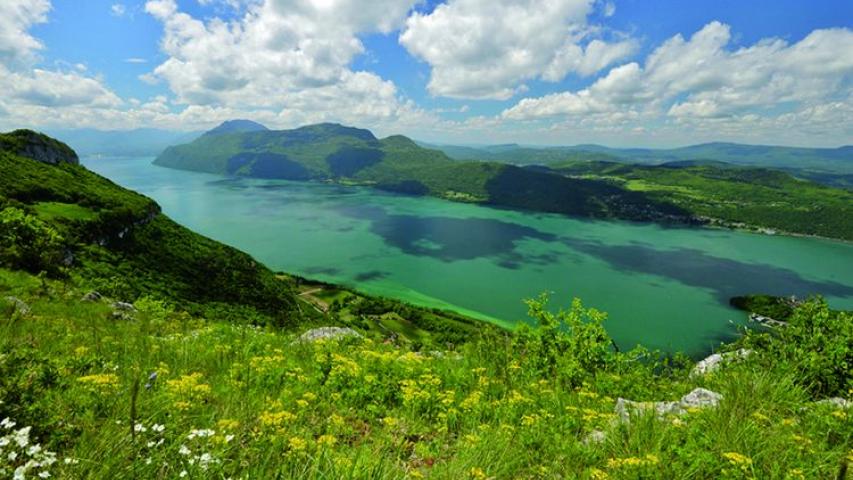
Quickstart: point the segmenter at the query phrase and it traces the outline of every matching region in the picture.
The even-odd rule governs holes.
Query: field
[[[851,396],[850,372],[812,376],[767,335],[749,336],[744,343],[758,352],[709,376],[690,376],[691,360],[667,358],[641,350],[621,354],[612,351],[602,323],[603,314],[577,304],[556,317],[547,313],[541,301],[530,302],[531,314],[541,326],[512,333],[486,327],[453,349],[434,345],[415,351],[411,342],[365,338],[304,343],[295,340],[301,329],[282,330],[213,318],[193,317],[174,305],[146,297],[136,300],[136,311],[117,319],[109,299],[87,302],[73,285],[0,269],[0,299],[13,295],[29,304],[30,313],[21,312],[10,301],[0,302],[0,409],[0,476],[27,465],[27,478],[48,475],[59,478],[417,478],[461,479],[514,478],[560,479],[721,478],[843,478],[853,455],[853,427],[849,410],[814,402],[824,394]],[[632,413],[626,422],[613,413],[617,396],[638,400],[675,400],[698,386],[722,394],[719,406],[656,418],[653,414]],[[848,327],[841,343],[812,344],[794,335],[783,340],[803,351],[831,351],[851,338]],[[802,318],[820,318],[823,307],[817,303]],[[337,293],[324,299],[331,304],[343,297]]]

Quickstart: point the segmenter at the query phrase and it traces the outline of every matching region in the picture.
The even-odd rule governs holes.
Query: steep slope
[[[502,163],[488,162],[456,162],[440,151],[423,148],[408,138],[398,135],[379,140],[370,131],[334,124],[318,124],[299,128],[294,130],[207,134],[188,144],[167,148],[154,162],[159,166],[232,175],[295,180],[317,180],[366,185],[407,194],[430,195],[452,200],[583,216],[620,218],[640,220],[690,220],[679,208],[650,200],[641,193],[628,191],[601,181],[574,179],[550,175]]]
[[[37,273],[42,270],[54,277],[73,277],[105,294],[128,301],[147,295],[187,304],[184,308],[200,312],[212,309],[254,310],[256,314],[279,325],[291,324],[294,320],[294,298],[290,289],[267,269],[242,252],[196,234],[178,225],[161,213],[158,205],[150,199],[122,188],[78,165],[76,154],[66,145],[42,135],[27,131],[0,134],[0,219],[3,227],[0,233],[0,264]]]

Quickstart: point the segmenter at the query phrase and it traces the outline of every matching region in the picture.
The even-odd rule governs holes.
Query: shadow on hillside
[[[679,207],[654,200],[642,193],[629,191],[603,181],[568,178],[560,175],[509,166],[503,169],[486,183],[490,203],[503,206],[589,217],[609,218],[613,217],[630,220],[654,220],[666,215],[689,218],[689,212]]]

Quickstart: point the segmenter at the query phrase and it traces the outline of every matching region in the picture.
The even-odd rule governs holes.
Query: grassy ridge
[[[120,187],[78,165],[63,163],[52,165],[14,154],[12,149],[0,150],[0,169],[5,173],[0,179],[0,222],[5,227],[0,239],[6,255],[0,257],[0,263],[35,272],[44,271],[56,277],[65,277],[122,300],[131,301],[145,295],[186,303],[187,310],[202,311],[211,308],[255,310],[262,320],[283,324],[292,323],[294,300],[289,287],[276,279],[273,273],[246,254],[185,229],[161,214],[159,206],[148,198]],[[0,145],[6,141],[11,135],[0,135]]]

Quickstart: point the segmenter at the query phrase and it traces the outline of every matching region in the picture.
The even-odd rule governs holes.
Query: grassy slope
[[[695,215],[719,220],[726,224],[760,227],[789,232],[853,240],[853,192],[819,185],[811,182],[797,179],[783,172],[763,169],[722,167],[710,165],[688,166],[684,167],[627,165],[609,162],[565,162],[552,165],[553,170],[562,174],[611,181],[629,190],[640,192],[657,201],[673,204]]]
[[[831,478],[853,460],[853,426],[848,412],[812,403],[824,395],[852,395],[853,382],[848,367],[853,349],[850,317],[829,318],[819,303],[791,319],[791,326],[775,335],[749,335],[743,343],[757,351],[746,360],[709,377],[689,377],[690,361],[680,358],[670,361],[644,351],[615,353],[600,323],[602,314],[576,306],[555,318],[531,302],[538,330],[469,329],[455,350],[430,353],[413,351],[431,344],[418,341],[383,341],[386,327],[418,335],[418,319],[430,323],[430,335],[444,335],[433,323],[440,312],[418,310],[341,289],[274,277],[247,256],[187,231],[157,213],[156,204],[75,165],[52,167],[0,151],[0,168],[14,175],[0,177],[0,203],[28,211],[64,234],[82,265],[72,268],[72,281],[40,278],[28,273],[0,268],[0,419],[9,417],[21,427],[32,427],[27,440],[59,455],[60,462],[28,472],[28,477],[47,470],[57,478],[176,478],[264,478],[680,478]],[[329,305],[326,318],[361,328],[377,341],[300,344],[286,330],[248,326],[258,315],[256,302],[275,301],[277,288],[302,292],[296,301],[308,321],[306,306]],[[634,418],[630,426],[613,424],[615,397],[649,400],[675,399],[699,385],[725,395],[720,407],[670,419]],[[109,298],[92,303],[79,300],[94,279],[129,280],[142,294],[133,320],[114,320]],[[0,477],[40,453],[12,441],[0,456]],[[94,233],[107,235],[130,220],[147,220],[102,247],[86,239]],[[456,336],[466,320],[452,317],[444,325]],[[10,294],[30,304],[30,314],[18,313]],[[607,433],[602,444],[584,441],[596,428]],[[225,309],[205,308],[199,317],[198,302],[231,305]],[[11,431],[0,425],[0,438]]]
[[[206,135],[192,143],[167,149],[154,163],[162,166],[207,172],[300,180],[312,179],[362,184],[404,193],[435,196],[451,200],[482,203],[500,206],[595,217],[646,220],[672,219],[684,215],[677,207],[660,204],[647,198],[641,193],[626,191],[603,182],[556,177],[502,163],[456,162],[437,150],[424,149],[405,137],[395,136],[378,140],[368,131],[331,124],[320,124],[292,130],[214,135]]]
[[[81,292],[22,273],[0,269],[0,416],[31,427],[30,441],[58,454],[61,461],[47,469],[55,478],[176,478],[185,470],[189,478],[424,478],[447,479],[526,478],[534,479],[747,478],[836,478],[844,462],[853,462],[853,423],[845,411],[815,404],[793,362],[755,345],[759,352],[713,376],[689,377],[690,362],[658,363],[639,352],[605,353],[606,338],[570,343],[554,356],[549,346],[562,344],[566,337],[549,329],[534,333],[473,336],[457,351],[432,355],[411,352],[409,346],[370,341],[297,344],[290,334],[215,321],[187,320],[185,314],[155,301],[139,302],[135,321],[114,321],[107,302],[80,302]],[[699,385],[724,395],[720,407],[656,421],[650,417],[633,418],[631,425],[613,425],[616,397],[640,400],[676,399]],[[32,315],[19,318],[2,299],[11,293],[30,303]],[[602,444],[584,441],[596,429],[607,433]],[[11,463],[0,457],[0,470]],[[596,314],[574,309],[582,317]]]
[[[158,205],[150,199],[120,187],[78,165],[47,165],[0,149],[0,207],[18,208],[43,221],[62,236],[65,247],[75,258],[68,271],[72,277],[101,291],[128,301],[147,295],[195,305],[199,310],[230,306],[255,309],[280,324],[288,324],[293,314],[294,302],[292,292],[267,269],[245,254],[183,228],[160,213]]]
[[[351,301],[329,315],[319,314],[294,293],[301,279],[280,278],[242,252],[197,234],[175,223],[161,213],[158,205],[148,198],[120,187],[80,166],[66,164],[52,166],[0,150],[0,213],[6,208],[20,209],[54,229],[61,235],[63,247],[73,254],[74,260],[70,268],[63,267],[52,273],[69,276],[70,283],[82,285],[123,301],[133,301],[141,297],[150,297],[176,304],[195,315],[203,315],[213,318],[233,318],[242,322],[269,323],[289,327],[319,322],[349,325],[366,332],[398,333],[419,345],[429,343],[440,345],[459,342],[481,326],[478,322],[450,312],[419,308],[387,299],[374,298],[350,292]],[[393,312],[399,317],[394,324],[388,324],[383,317]],[[325,284],[326,290],[345,290]],[[0,143],[7,137],[0,134]]]

